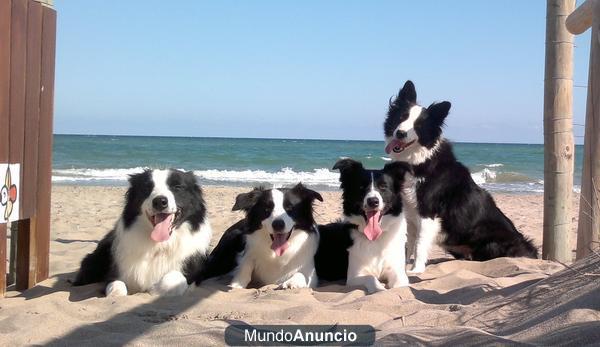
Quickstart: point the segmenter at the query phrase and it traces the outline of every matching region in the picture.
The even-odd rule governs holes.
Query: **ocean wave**
[[[207,184],[238,185],[249,184],[253,185],[262,184],[269,186],[283,186],[302,182],[308,185],[326,188],[339,188],[339,173],[325,168],[314,169],[310,171],[296,171],[291,168],[287,167],[278,171],[256,170],[225,170],[211,169],[194,171],[202,183]],[[93,169],[89,168],[73,169],[53,169],[53,182],[67,184],[125,184],[129,175],[141,172],[145,169],[139,166],[132,168],[110,169]],[[543,192],[543,181],[530,178],[522,174],[511,172],[506,172],[485,168],[471,174],[474,181],[479,185],[491,191],[518,192]]]
[[[284,168],[276,172],[270,172],[262,170],[218,170],[214,169],[206,170],[195,170],[194,174],[202,180],[217,183],[227,183],[231,182],[240,183],[262,183],[276,185],[280,185],[293,184],[298,182],[302,182],[306,184],[333,187],[339,186],[339,173],[331,171],[325,168],[315,169],[311,171],[295,171],[290,168]],[[85,182],[125,182],[129,175],[141,172],[145,169],[137,166],[136,168],[120,169],[60,169],[54,170],[52,180],[56,182],[68,183]]]

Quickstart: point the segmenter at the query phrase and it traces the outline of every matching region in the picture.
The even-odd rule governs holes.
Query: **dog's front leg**
[[[126,296],[128,293],[127,287],[125,283],[124,282],[119,280],[114,280],[116,281],[109,282],[106,287],[105,289],[105,293],[107,297]]]
[[[348,277],[346,285],[349,286],[361,286],[365,288],[368,294],[371,294],[377,292],[386,290],[385,286],[378,279],[373,276],[369,275],[364,275],[362,276],[352,277]]]
[[[289,289],[304,288],[308,287],[307,279],[303,273],[299,272],[297,272],[291,277],[287,280],[282,283],[279,287],[279,289]]]
[[[405,249],[406,249],[405,258],[405,263],[409,263],[412,256],[416,258],[415,251],[415,247],[417,236],[419,229],[417,221],[409,220],[407,217],[407,243]]]
[[[180,271],[174,270],[164,275],[159,282],[154,285],[150,293],[166,296],[179,296],[185,293],[189,286],[186,278]]]
[[[236,273],[230,285],[231,288],[246,288],[252,279],[252,275],[254,267],[253,263],[251,261],[242,259],[241,263],[236,270]]]
[[[428,258],[429,252],[434,241],[441,230],[440,218],[423,218],[419,222],[420,226],[415,247],[416,250],[415,255],[415,260],[412,269],[407,273],[412,274],[419,274],[424,272]]]

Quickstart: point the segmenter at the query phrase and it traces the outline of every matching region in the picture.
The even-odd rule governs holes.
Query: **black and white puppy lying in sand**
[[[407,286],[409,282],[405,270],[405,252],[407,225],[403,210],[401,193],[404,176],[408,166],[402,163],[391,163],[386,165],[383,170],[366,170],[360,162],[349,159],[344,159],[337,162],[333,169],[339,169],[341,186],[343,193],[343,223],[334,223],[319,227],[321,237],[319,249],[315,258],[317,273],[320,279],[335,280],[346,278],[348,286],[364,286],[368,293],[385,290],[386,286],[381,282],[386,282],[388,288]]]
[[[537,257],[537,250],[532,243],[517,230],[511,221],[499,210],[490,194],[475,183],[467,167],[458,162],[453,153],[451,144],[442,137],[442,128],[451,106],[450,102],[435,103],[426,108],[417,104],[417,95],[414,85],[411,81],[407,81],[394,101],[390,102],[389,109],[384,125],[386,151],[393,160],[410,164],[412,173],[407,174],[403,196],[404,205],[409,225],[409,252],[415,254],[414,264],[410,272],[419,273],[424,272],[431,244],[437,240],[444,249],[457,258],[482,261],[498,257]]]
[[[142,173],[132,175],[129,179],[130,186],[125,196],[125,206],[121,216],[116,225],[99,243],[94,252],[87,255],[81,263],[81,267],[73,284],[77,286],[99,282],[107,282],[105,292],[107,296],[123,296],[129,293],[148,292],[163,295],[182,295],[204,264],[211,235],[211,228],[206,216],[206,209],[201,190],[193,173],[174,170],[147,170]]]
[[[223,275],[233,271],[234,276],[230,286],[234,288],[245,288],[251,283],[258,285],[277,284],[283,289],[294,288],[314,287],[318,284],[314,266],[314,256],[318,246],[318,234],[313,215],[313,200],[323,201],[320,194],[305,187],[301,183],[291,188],[265,189],[261,187],[237,196],[233,211],[243,210],[247,216],[226,230],[215,248],[211,253],[205,270],[196,280],[197,284],[208,278]]]

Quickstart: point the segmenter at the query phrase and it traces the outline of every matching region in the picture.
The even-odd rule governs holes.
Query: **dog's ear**
[[[345,158],[340,160],[336,162],[332,169],[334,170],[338,170],[342,173],[349,171],[347,170],[363,169],[363,167],[362,163],[349,158]]]
[[[320,193],[305,187],[302,183],[299,183],[291,189],[297,192],[298,192],[302,195],[311,199],[311,201],[318,200],[323,203],[323,199]]]
[[[443,101],[443,102],[431,104],[427,109],[428,117],[432,118],[439,126],[443,125],[445,119],[449,113],[451,107],[451,103],[447,101]]]
[[[236,201],[231,211],[236,211],[240,210],[249,211],[256,203],[261,195],[264,191],[262,188],[254,188],[253,190],[247,193],[241,193],[236,197]]]
[[[397,100],[403,100],[412,103],[416,103],[417,95],[416,91],[415,86],[412,81],[408,80],[407,80],[404,85],[400,90],[398,94]]]
[[[354,177],[355,174],[361,170],[365,170],[361,162],[356,161],[352,159],[347,158],[339,160],[334,166],[333,170],[340,170],[340,177],[339,179],[342,184],[346,181],[351,177]]]
[[[201,193],[202,193],[202,190],[197,178],[193,171],[184,171],[184,178],[187,184],[193,187]]]

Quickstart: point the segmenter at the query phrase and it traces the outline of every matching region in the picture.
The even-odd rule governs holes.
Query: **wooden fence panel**
[[[54,92],[56,35],[56,12],[52,9],[44,7],[42,33],[42,59],[41,82],[39,151],[37,194],[37,203],[36,230],[38,262],[37,267],[37,281],[47,278],[49,274],[49,257],[51,210],[51,182],[52,160],[53,122]]]
[[[25,95],[26,73],[27,12],[28,2],[25,0],[12,0],[11,12],[10,47],[10,132],[9,136],[10,142],[9,149],[9,163],[23,163],[25,133]],[[19,217],[24,218],[23,210],[19,210]],[[23,172],[21,169],[20,176],[20,181],[23,181]]]
[[[0,162],[5,162],[8,160],[9,148],[8,127],[2,126],[9,123],[10,78],[10,23],[11,5],[10,1],[0,1]],[[0,297],[3,297],[6,287],[6,245],[7,229],[6,224],[0,224]]]

